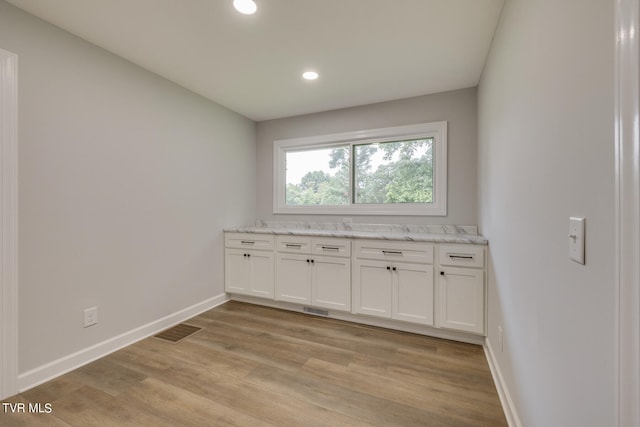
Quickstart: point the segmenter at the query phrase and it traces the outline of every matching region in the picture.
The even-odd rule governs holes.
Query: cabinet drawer
[[[407,262],[433,264],[433,244],[398,241],[362,240],[356,240],[354,252],[356,258],[401,262]]]
[[[439,248],[439,264],[445,266],[455,266],[464,267],[483,268],[484,266],[484,246],[466,245],[441,245]]]
[[[280,252],[295,253],[300,253],[311,254],[311,237],[299,236],[279,235],[276,239],[276,250]]]
[[[313,238],[312,243],[312,254],[317,255],[335,256],[344,257],[351,257],[351,242],[349,239],[329,238],[321,239],[323,238]]]
[[[225,233],[225,247],[230,248],[265,250],[273,250],[275,240],[273,235],[254,233]]]

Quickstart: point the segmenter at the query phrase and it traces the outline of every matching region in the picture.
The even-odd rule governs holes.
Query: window
[[[446,215],[446,122],[422,124],[275,141],[274,146],[274,213],[409,215]]]

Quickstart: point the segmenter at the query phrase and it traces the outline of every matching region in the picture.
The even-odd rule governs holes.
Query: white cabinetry
[[[291,302],[340,311],[349,311],[351,306],[351,285],[350,281],[351,271],[351,241],[347,239],[325,238],[315,238],[300,236],[278,236],[276,246],[276,285],[275,300]]]
[[[433,245],[420,243],[383,241],[356,240],[354,251],[353,290],[353,313],[394,319],[427,325],[433,325],[434,294],[433,259]]]
[[[480,246],[462,245],[440,245],[439,250],[438,309],[439,313],[439,327],[479,334],[484,334],[485,326],[484,248]]]
[[[274,291],[274,257],[273,253],[274,243],[274,236],[258,234],[238,233],[226,233],[225,238],[225,292],[241,294],[273,299]]]
[[[311,235],[300,235],[227,232],[225,236],[225,291],[231,294],[258,298],[244,298],[255,302],[290,309],[292,304],[341,312],[339,317],[358,322],[377,324],[387,327],[437,334],[438,329],[447,337],[467,339],[471,335],[484,335],[486,322],[485,245],[437,243],[379,239],[323,237]]]

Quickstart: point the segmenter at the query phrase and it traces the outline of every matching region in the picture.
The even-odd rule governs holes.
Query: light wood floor
[[[0,410],[0,425],[5,426],[311,426],[505,426],[506,421],[481,347],[235,302],[229,302],[185,322],[205,328],[177,344],[149,338],[5,401],[51,403],[52,414],[8,414]]]

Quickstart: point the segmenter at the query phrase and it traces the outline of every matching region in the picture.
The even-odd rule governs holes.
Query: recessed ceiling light
[[[302,74],[302,77],[307,80],[314,80],[318,78],[319,76],[317,72],[313,71],[307,71]]]
[[[238,12],[249,15],[255,13],[257,9],[257,7],[256,3],[252,0],[234,0],[233,5]]]

